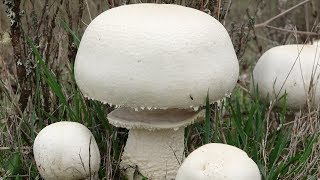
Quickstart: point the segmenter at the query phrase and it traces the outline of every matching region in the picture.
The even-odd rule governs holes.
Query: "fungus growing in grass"
[[[90,179],[94,179],[97,175],[100,165],[100,153],[96,142],[91,132],[83,125],[79,123],[73,122],[62,121],[50,125],[41,130],[35,139],[33,147],[34,156],[38,170],[42,177],[46,180],[69,180]]]
[[[211,143],[200,147],[192,152],[184,161],[177,173],[176,180],[241,180],[260,180],[261,176],[258,168],[254,161],[248,157],[248,155],[242,150],[236,147],[225,144],[215,143]]]
[[[75,65],[75,76],[77,84],[85,96],[94,99],[121,107],[108,114],[109,122],[115,126],[130,129],[128,139],[122,156],[121,167],[127,171],[128,178],[135,179],[133,171],[136,167],[144,176],[154,179],[174,179],[183,157],[184,143],[184,127],[203,117],[204,112],[198,109],[205,104],[207,95],[209,93],[209,102],[215,102],[226,95],[230,94],[236,83],[239,71],[238,61],[229,36],[223,25],[209,15],[197,10],[177,5],[161,4],[133,4],[111,9],[103,13],[93,20],[87,28],[82,38],[76,58]]]
[[[307,106],[307,103],[311,107],[320,103],[320,90],[319,92],[320,84],[318,83],[320,72],[319,66],[320,54],[320,48],[315,45],[285,45],[283,46],[278,46],[271,49],[264,53],[257,63],[253,71],[253,77],[254,87],[258,87],[259,96],[263,99],[273,100],[277,99],[280,106],[283,105],[284,98],[280,98],[286,93],[286,104],[288,109],[295,110],[303,108]]]
[[[204,111],[196,112],[190,109],[186,110],[180,109],[170,109],[164,110],[160,109],[135,111],[134,109],[130,108],[121,107],[108,114],[109,122],[115,126],[130,129],[128,136],[128,139],[122,156],[121,167],[126,170],[127,177],[133,179],[138,179],[139,175],[134,176],[135,167],[138,166],[139,171],[144,175],[152,179],[174,179],[177,171],[184,156],[184,128],[188,125],[193,123],[198,120],[201,120],[204,116]]]

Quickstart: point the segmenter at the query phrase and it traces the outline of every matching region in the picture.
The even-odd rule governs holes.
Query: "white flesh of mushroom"
[[[83,125],[79,123],[62,121],[50,125],[41,130],[34,141],[33,149],[35,161],[40,174],[46,180],[69,180],[88,179],[92,179],[97,175],[100,165],[100,153],[96,142],[91,132]]]
[[[150,179],[167,179],[169,180],[174,179],[184,155],[184,128],[180,128],[177,130],[170,129],[154,130],[151,131],[143,129],[132,129],[129,131],[128,138],[124,151],[122,155],[121,165],[122,169],[130,170],[131,169],[137,169],[144,176]],[[132,179],[141,179],[137,174],[129,174],[134,172],[132,171],[127,173],[127,177],[132,177]]]

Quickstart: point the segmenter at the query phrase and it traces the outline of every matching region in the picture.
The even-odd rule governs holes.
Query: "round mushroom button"
[[[253,160],[249,158],[245,152],[238,148],[225,144],[215,143],[211,143],[200,147],[192,152],[184,161],[178,171],[176,178],[176,180],[241,180],[260,180],[261,178],[260,172],[257,166]]]
[[[95,139],[89,129],[80,123],[73,122],[61,121],[47,126],[41,130],[35,139],[33,146],[34,157],[40,174],[44,179],[49,180],[66,179],[70,180],[87,179],[91,179],[98,175],[100,164],[100,153]]]

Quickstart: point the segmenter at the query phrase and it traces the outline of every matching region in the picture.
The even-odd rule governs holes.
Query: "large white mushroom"
[[[75,76],[77,84],[85,96],[94,99],[120,107],[108,115],[109,122],[116,126],[130,129],[127,143],[122,158],[121,167],[127,170],[129,178],[133,178],[133,169],[137,167],[143,175],[153,179],[174,179],[176,172],[183,157],[184,141],[184,127],[203,116],[203,111],[198,111],[199,106],[205,105],[207,93],[209,93],[211,103],[231,93],[237,81],[239,70],[238,61],[229,36],[223,25],[207,14],[197,10],[177,5],[161,4],[135,4],[114,8],[103,13],[93,20],[87,28],[82,38],[76,58],[75,65]]]
[[[62,121],[50,125],[41,130],[34,141],[33,150],[35,161],[40,174],[46,180],[68,180],[91,179],[96,178],[100,165],[100,153],[96,142],[91,132],[83,125],[79,123]]]
[[[292,110],[304,108],[309,100],[311,106],[318,105],[320,102],[320,90],[319,92],[320,84],[318,83],[320,72],[319,66],[320,54],[320,46],[312,45],[299,45],[290,45],[278,46],[271,49],[264,53],[257,63],[253,71],[253,78],[254,86],[258,88],[261,98],[270,100],[280,99],[278,105],[283,105],[283,98],[279,99],[286,93],[287,107]]]
[[[236,147],[225,144],[215,143],[211,143],[200,147],[192,152],[184,161],[178,171],[176,178],[176,180],[260,180],[261,176],[258,167],[252,159],[242,150]]]

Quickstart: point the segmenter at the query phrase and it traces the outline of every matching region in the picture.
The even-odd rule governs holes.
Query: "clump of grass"
[[[29,98],[26,111],[19,111],[19,88],[15,89],[10,80],[0,80],[0,176],[4,178],[27,179],[40,179],[32,154],[32,144],[38,132],[47,125],[59,121],[75,121],[86,125],[93,133],[100,149],[102,166],[99,172],[99,179],[123,179],[119,166],[120,158],[127,136],[127,130],[110,126],[106,114],[114,109],[114,107],[84,98],[76,85],[73,75],[73,59],[59,64],[54,64],[53,56],[46,56],[37,39],[27,35],[23,36],[28,57],[33,57],[33,73],[32,80],[34,84],[32,94]],[[209,105],[208,100],[206,106],[206,118],[204,122],[187,127],[185,136],[186,146],[185,151],[187,155],[201,145],[211,142],[220,142],[236,146],[246,151],[251,158],[257,163],[263,178],[267,180],[280,179],[316,179],[319,175],[319,138],[320,126],[318,110],[303,112],[293,120],[289,121],[285,100],[282,108],[274,109],[274,101],[269,104],[259,100],[257,90],[250,94],[246,87],[247,82],[240,82],[231,96],[218,104]],[[234,42],[241,44],[239,56],[247,57],[248,48],[256,54],[247,61],[241,60],[242,76],[250,70],[248,63],[261,52],[251,48],[256,43],[254,38],[259,38],[259,35],[253,36],[244,25],[240,25],[240,31],[237,31],[236,24],[233,32]],[[64,33],[68,33],[72,40],[72,44],[77,48],[81,39],[78,35],[79,29],[70,27],[70,22],[59,19],[59,27],[64,29]],[[223,21],[227,11],[221,11],[215,7],[217,0],[212,4],[208,4],[203,10],[211,9],[212,15],[219,14]],[[50,96],[50,106],[49,111],[42,103]],[[201,3],[193,1],[186,4],[201,7]],[[47,91],[42,88],[44,84],[48,87]],[[227,3],[222,3],[225,8],[229,7]],[[118,3],[114,3],[108,6],[113,7]]]
[[[283,104],[282,110],[274,111],[271,106],[260,101],[256,98],[250,98],[243,89],[237,88],[230,98],[226,99],[222,106],[212,105],[207,104],[207,117],[205,122],[189,127],[186,136],[187,146],[186,153],[190,152],[195,148],[209,142],[221,142],[236,146],[246,151],[259,166],[263,179],[284,179],[315,178],[317,174],[319,145],[318,140],[318,133],[320,129],[318,119],[318,110],[306,117],[302,116],[293,122],[286,124],[286,103]],[[28,39],[29,44],[37,60],[37,77],[43,80],[58,99],[59,105],[55,111],[55,115],[46,114],[47,120],[35,115],[45,113],[36,103],[30,116],[24,113],[21,118],[16,116],[9,118],[10,122],[1,123],[2,143],[1,156],[3,160],[1,164],[4,169],[3,176],[19,178],[28,177],[32,179],[39,177],[32,155],[32,144],[36,134],[45,126],[44,119],[50,123],[64,120],[71,121],[76,121],[86,125],[93,132],[102,153],[102,167],[99,173],[99,178],[108,177],[115,179],[121,179],[119,168],[120,157],[127,134],[127,130],[111,127],[105,115],[113,108],[95,101],[85,99],[74,82],[74,78],[67,84],[60,84],[40,55],[32,41]],[[36,102],[41,103],[41,91],[36,91]],[[304,125],[310,121],[310,125]],[[5,118],[6,113],[2,113]]]

